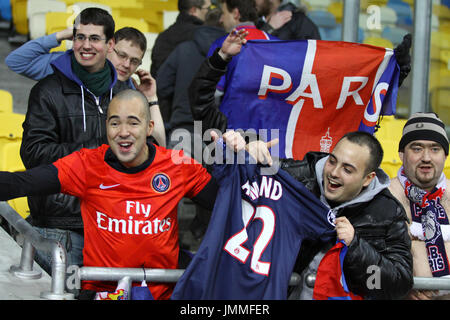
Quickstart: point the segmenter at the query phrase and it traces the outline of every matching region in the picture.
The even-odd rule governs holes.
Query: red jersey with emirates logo
[[[154,160],[146,169],[133,174],[117,171],[105,162],[105,152],[110,148],[107,144],[95,149],[83,149],[53,163],[58,169],[58,175],[61,185],[61,192],[79,197],[81,204],[81,211],[84,224],[84,266],[105,267],[154,268],[177,269],[179,246],[177,216],[177,205],[184,196],[191,198],[197,195],[210,180],[210,176],[202,166],[194,160],[183,155],[181,151],[170,150],[157,146]],[[168,299],[172,293],[173,284],[148,283],[154,299]],[[114,291],[117,283],[83,281],[82,288],[97,291]]]

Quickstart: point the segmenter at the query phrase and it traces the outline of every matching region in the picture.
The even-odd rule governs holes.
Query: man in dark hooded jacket
[[[106,54],[114,49],[114,20],[107,11],[97,8],[87,8],[75,19],[73,48],[52,62],[54,73],[39,81],[32,89],[30,93],[27,112],[23,127],[23,135],[20,153],[24,164],[27,169],[54,162],[58,159],[82,148],[95,148],[106,142],[106,111],[109,103],[115,93],[127,88],[126,82],[117,82],[117,76],[114,66],[106,58]],[[83,227],[78,198],[66,195],[56,194],[48,196],[34,196],[28,198],[32,223],[44,237],[59,241],[66,248],[68,265],[82,265]],[[51,253],[36,251],[36,260],[48,273],[51,269]]]
[[[320,199],[336,216],[337,237],[344,241],[349,248],[342,265],[349,291],[368,299],[398,299],[406,295],[413,286],[411,246],[406,222],[407,218],[403,207],[388,190],[389,178],[379,167],[384,153],[378,141],[369,134],[357,133],[342,138],[331,154],[320,152],[308,152],[302,160],[280,159],[280,168],[286,171]],[[227,118],[218,109],[213,98],[216,84],[226,71],[227,64],[231,57],[239,53],[245,37],[245,32],[238,33],[232,32],[227,38],[221,48],[203,63],[190,87],[190,98],[193,106],[192,111],[196,120],[204,120],[203,129],[216,128],[223,132],[227,127]],[[294,271],[303,274],[302,299],[312,299],[312,289],[304,283],[307,274],[315,272],[325,253],[334,245],[335,241],[328,243],[316,241],[303,241]],[[256,140],[256,147],[249,147],[250,152],[260,163],[265,159],[271,159],[265,143]],[[409,56],[410,41],[406,38],[400,47],[402,55]],[[362,159],[363,149],[365,159],[373,159],[355,164]],[[371,276],[377,277],[379,282],[371,283]]]
[[[184,41],[192,39],[195,29],[204,23],[205,18],[207,11],[211,5],[210,0],[178,0],[178,7],[179,13],[176,19],[175,23],[159,34],[155,41],[152,51],[151,58],[151,67],[150,74],[156,79],[159,69],[164,62],[177,45]]]
[[[294,40],[321,39],[318,27],[314,23],[305,13],[303,9],[295,6],[292,2],[283,3],[281,0],[256,0],[256,4],[260,18],[256,24],[258,28],[283,40]]]
[[[194,134],[194,122],[190,108],[188,93],[188,87],[198,69],[206,57],[209,49],[212,42],[226,34],[219,21],[221,13],[220,8],[216,8],[209,11],[206,17],[205,25],[198,27],[195,32],[192,40],[186,41],[178,45],[163,64],[159,70],[157,78],[158,90],[157,94],[159,98],[171,101],[170,120],[165,125],[166,131],[168,135],[166,139],[169,143],[169,148],[174,147],[174,141],[170,144],[170,133],[177,128],[183,128]]]

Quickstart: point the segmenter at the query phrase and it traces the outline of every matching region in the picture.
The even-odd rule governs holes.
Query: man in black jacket
[[[73,48],[52,62],[54,73],[39,81],[32,89],[30,93],[27,112],[23,127],[24,131],[20,153],[24,164],[27,169],[51,163],[62,157],[82,148],[95,148],[106,142],[106,131],[105,127],[106,111],[110,100],[115,93],[127,88],[126,82],[118,82],[115,68],[106,58],[107,53],[114,49],[114,20],[107,11],[97,8],[87,8],[75,19]],[[28,198],[32,223],[45,237],[59,241],[64,245],[67,252],[68,265],[82,265],[83,227],[78,199],[69,195],[57,194],[49,196],[34,196]],[[48,273],[51,269],[51,255],[37,250],[35,259]]]
[[[150,72],[153,77],[157,78],[158,70],[176,46],[180,43],[187,40],[191,40],[194,32],[197,27],[203,24],[208,10],[211,5],[211,0],[178,0],[178,7],[179,13],[176,19],[175,23],[159,34],[155,41],[152,51],[151,58],[151,68]]]
[[[256,4],[260,18],[257,23],[258,28],[283,40],[296,40],[317,39],[321,39],[318,27],[314,23],[305,13],[302,9],[289,2],[282,4],[283,1],[279,0],[256,0]]]
[[[406,214],[402,206],[387,189],[389,178],[379,167],[383,154],[381,147],[377,140],[367,133],[358,133],[343,137],[330,155],[318,152],[308,152],[303,160],[280,159],[281,167],[302,183],[326,205],[332,209],[337,217],[336,221],[337,237],[349,245],[343,268],[349,288],[354,293],[369,299],[394,299],[403,297],[411,288],[413,283],[412,270],[412,257],[410,253],[411,242],[408,235]],[[191,86],[191,105],[198,108],[193,114],[196,120],[204,119],[207,124],[202,124],[205,129],[216,128],[224,132],[227,126],[225,117],[218,109],[214,102],[215,85],[222,75],[231,56],[236,55],[245,41],[245,31],[236,34],[232,32],[218,51],[202,65]],[[324,254],[334,243],[314,243],[305,241],[302,245],[294,272],[303,273],[303,282],[307,273],[315,271]],[[248,145],[250,153],[260,162],[270,160],[267,144],[260,141],[255,141]],[[312,293],[309,287],[303,284],[302,298],[311,298]],[[375,276],[380,281],[373,284],[368,282],[370,276],[374,276],[369,270],[378,270]],[[367,269],[373,265],[376,269]]]
[[[177,45],[185,41],[193,39],[193,35],[198,26],[203,25],[206,15],[211,4],[211,0],[179,0],[178,5],[179,13],[174,23],[158,35],[152,48],[150,73],[153,78],[157,79],[159,69]],[[160,99],[159,101],[161,113],[164,123],[168,123],[170,121],[171,111],[170,107],[171,103],[170,99]]]

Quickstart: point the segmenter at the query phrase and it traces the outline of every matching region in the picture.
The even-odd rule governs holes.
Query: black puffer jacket
[[[408,233],[406,214],[402,206],[386,187],[382,184],[377,192],[371,196],[368,190],[366,195],[361,194],[359,200],[338,206],[334,209],[337,217],[346,216],[355,229],[355,236],[348,249],[343,266],[347,284],[352,292],[371,299],[399,299],[406,295],[413,286],[411,243]],[[291,159],[281,160],[281,168],[287,171],[295,178],[305,184],[306,187],[318,197],[322,196],[316,173],[316,163],[328,154],[317,152],[311,152],[306,154],[303,160],[299,161]],[[296,264],[295,271],[301,273],[319,251],[325,247],[330,247],[334,244],[314,243],[305,241],[302,245]],[[373,266],[379,267],[379,287],[370,279],[375,279],[374,272],[368,267]],[[380,169],[376,177],[387,185],[388,177]],[[365,202],[365,198],[371,199]]]
[[[159,69],[164,62],[177,45],[184,41],[191,40],[197,27],[203,24],[203,21],[196,17],[191,15],[186,12],[180,12],[176,19],[175,23],[159,34],[155,41],[152,51],[151,58],[151,67],[150,74],[156,79]]]
[[[282,5],[278,8],[278,12],[279,11],[287,10],[292,12],[292,16],[291,20],[286,23],[280,28],[275,30],[266,22],[261,18],[258,21],[256,25],[259,29],[263,30],[283,40],[302,40],[313,39],[320,40],[321,38],[320,33],[318,28],[312,20],[300,9],[291,3],[286,4]]]
[[[193,132],[193,120],[188,97],[188,87],[199,67],[204,62],[212,42],[226,33],[223,29],[211,26],[204,25],[197,28],[193,36],[193,40],[185,41],[177,46],[172,52],[159,69],[157,78],[158,98],[172,101],[170,121],[165,123],[166,130],[169,132],[177,128],[183,127]]]
[[[95,148],[106,142],[106,130],[105,126],[106,112],[111,96],[117,91],[127,88],[126,84],[122,82],[116,82],[115,68],[110,64],[114,79],[109,91],[100,98],[96,98],[84,88],[80,80],[72,73],[70,65],[70,52],[54,61],[53,65],[55,72],[37,83],[31,90],[26,117],[23,126],[24,130],[20,154],[27,170],[42,164],[48,164],[81,148]],[[83,226],[78,199],[71,196],[59,194],[48,196],[28,197],[29,206],[33,225],[41,227],[81,230]]]
[[[349,247],[344,263],[344,271],[350,290],[355,293],[372,299],[396,299],[405,296],[413,286],[412,265],[412,257],[410,251],[411,243],[408,232],[406,215],[402,206],[392,195],[386,187],[382,189],[370,201],[350,203],[342,207],[337,207],[336,216],[346,216],[355,228],[355,237]],[[214,99],[215,86],[226,68],[226,63],[219,60],[217,53],[202,64],[190,87],[190,101],[194,120],[203,120],[203,131],[212,128],[217,128],[223,132],[227,127],[227,120],[224,114],[219,111]],[[316,175],[316,162],[328,155],[325,153],[311,152],[306,154],[302,161],[290,159],[280,159],[281,168],[303,183],[312,192],[317,196],[321,197],[321,188]],[[307,266],[318,252],[329,244],[304,241],[297,260],[295,271],[299,273]],[[372,275],[367,268],[372,265],[380,267],[381,287],[369,291],[366,285],[368,277]],[[388,179],[387,175],[383,174],[382,179]]]

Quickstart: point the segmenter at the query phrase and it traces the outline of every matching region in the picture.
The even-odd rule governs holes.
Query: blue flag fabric
[[[280,138],[280,144],[271,150],[272,154],[283,158],[301,159],[309,151],[318,151],[329,152],[346,132],[360,130],[372,133],[380,114],[394,115],[398,86],[399,68],[392,49],[388,49],[369,45],[336,41],[307,40],[291,41],[280,41],[250,40],[243,47],[240,54],[233,58],[235,65],[227,76],[227,87],[219,109],[227,116],[229,129],[253,129],[268,140],[275,138]]]
[[[171,298],[176,299],[286,299],[289,280],[303,239],[317,239],[328,240],[335,236],[334,221],[330,211],[311,193],[300,183],[283,170],[274,175],[262,175],[259,166],[250,164],[244,164],[234,164],[216,165],[213,174],[220,185],[215,205],[207,231],[198,251],[182,276],[177,283]]]

